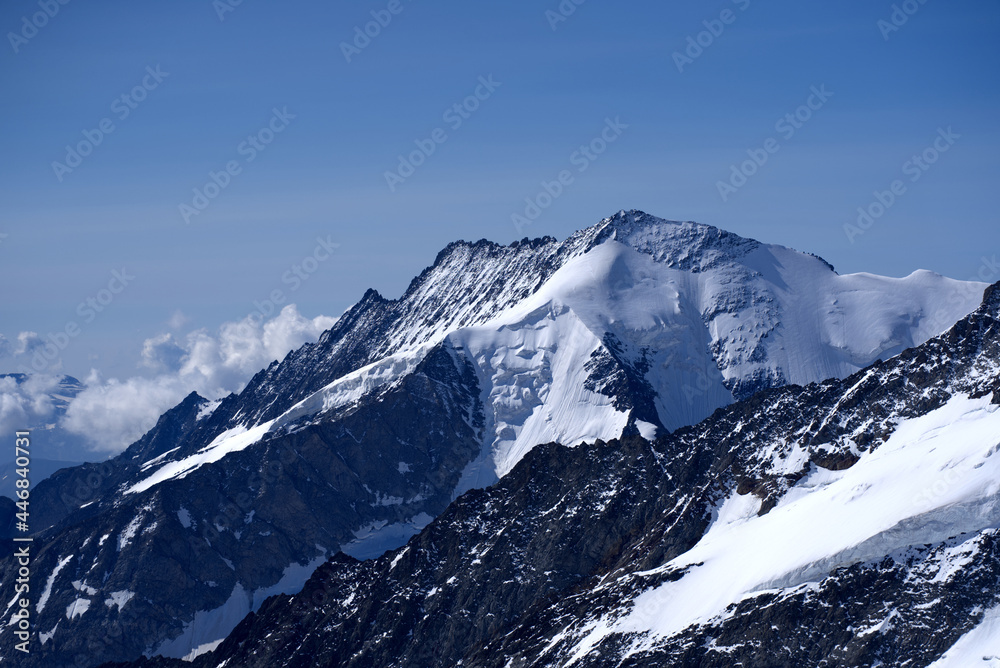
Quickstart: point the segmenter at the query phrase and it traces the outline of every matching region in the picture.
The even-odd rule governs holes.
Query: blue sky
[[[746,0],[693,3],[585,1],[564,17],[559,2],[517,3],[422,2],[280,3],[69,1],[36,32],[23,26],[42,9],[37,1],[12,0],[0,8],[0,122],[0,292],[0,330],[13,352],[20,332],[55,333],[74,322],[80,330],[60,353],[62,371],[84,377],[92,366],[118,377],[155,372],[137,366],[146,339],[239,321],[276,289],[307,318],[339,315],[371,286],[392,298],[451,240],[487,238],[504,243],[523,236],[564,236],[622,208],[638,208],[665,218],[693,220],[822,255],[842,273],[861,271],[901,276],[921,267],[962,279],[988,272],[1000,248],[997,220],[1000,5],[966,0],[899,3],[914,11],[890,31],[894,3],[849,1],[834,3]],[[528,226],[517,229],[511,219],[565,169],[573,180]],[[844,228],[898,179],[906,189],[863,233],[849,237]],[[402,183],[387,186],[386,173],[428,140],[435,149]],[[724,199],[717,185],[752,154],[768,160]],[[214,174],[226,184],[198,215],[181,214]],[[591,160],[574,152],[600,137],[608,118],[620,123],[613,142]],[[343,44],[352,42],[374,13],[392,20],[346,58]],[[65,148],[102,139],[72,170]],[[703,43],[679,69],[675,54],[690,48],[689,38]],[[926,150],[937,160],[925,169],[906,163]],[[789,131],[777,121],[796,112],[809,117]],[[85,300],[113,297],[91,318]],[[7,354],[0,365],[13,372],[25,362]],[[461,116],[444,113],[477,93]],[[831,92],[829,99],[811,98],[813,88]],[[112,280],[124,268],[127,285]]]

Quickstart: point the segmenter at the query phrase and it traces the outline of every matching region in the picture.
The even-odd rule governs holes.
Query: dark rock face
[[[245,619],[218,652],[236,651],[233,663],[240,666],[384,665],[430,666],[453,665],[472,647],[485,644],[518,620],[522,612],[559,599],[594,573],[618,564],[635,533],[652,525],[667,526],[672,497],[657,454],[638,438],[568,450],[555,444],[538,448],[493,488],[467,492],[407,546],[375,561],[359,562],[339,555],[319,569],[299,596],[269,599],[258,613]],[[689,524],[667,536],[649,556],[651,561],[686,550],[699,536],[704,524]],[[296,629],[329,628],[332,634],[300,636]],[[256,640],[261,633],[273,633],[263,654]],[[629,488],[609,501],[602,498],[603,490]],[[659,496],[661,503],[647,503],[647,494]],[[218,656],[195,665],[215,665]],[[344,643],[330,642],[331,636],[344,639]]]
[[[761,495],[765,504],[778,500],[803,472],[779,463],[794,450],[811,453],[804,466],[849,467],[856,453],[879,449],[901,420],[934,410],[956,395],[989,396],[1000,374],[1000,305],[987,298],[984,306],[939,337],[844,380],[767,391],[725,409],[700,424],[648,442],[636,437],[566,449],[554,444],[534,449],[495,487],[468,492],[404,547],[366,563],[338,555],[318,569],[299,595],[269,598],[257,613],[249,615],[214,652],[196,659],[194,666],[431,666],[496,667],[565,665],[592,624],[650,587],[685,576],[683,571],[653,570],[691,548],[704,535],[719,501],[733,493]],[[914,544],[873,559],[835,567],[812,584],[759,593],[730,606],[723,616],[630,653],[634,636],[611,633],[592,647],[575,666],[928,666],[983,618],[984,611],[1000,604],[1000,533],[994,525],[931,544]],[[134,666],[183,665],[156,658]]]
[[[853,666],[927,666],[947,651],[961,636],[982,621],[984,608],[994,607],[1000,599],[996,586],[1000,575],[1000,537],[994,529],[975,536],[963,536],[938,545],[916,548],[888,556],[879,562],[868,562],[835,571],[814,589],[758,596],[735,605],[727,622],[689,630],[664,647],[620,662],[613,644],[586,664],[596,666],[654,667],[664,665],[726,667],[739,665],[795,667],[805,665]],[[941,583],[943,553],[968,544],[976,544],[973,559],[956,576]],[[706,650],[706,646],[718,646],[717,650]]]
[[[355,529],[418,522],[410,534],[446,508],[463,469],[480,451],[482,416],[477,383],[471,369],[448,349],[440,347],[426,356],[415,372],[377,395],[307,423],[293,425],[215,463],[207,464],[186,475],[159,484],[148,494],[116,492],[113,502],[95,503],[70,512],[35,540],[33,567],[40,583],[60,564],[81,587],[75,591],[54,591],[34,621],[44,634],[57,627],[67,631],[46,642],[19,665],[31,666],[95,665],[105,660],[133,658],[157,648],[199,622],[198,611],[251,605],[240,592],[264,591],[280,582],[289,564],[306,565],[359,540]],[[167,416],[150,435],[127,451],[102,484],[113,489],[126,470],[166,451],[184,434],[202,399],[193,398]],[[66,611],[76,598],[90,601],[86,613],[67,619]],[[78,477],[53,480],[50,486],[78,484]],[[10,636],[3,637],[5,654],[11,651]]]
[[[177,446],[196,429],[198,410],[208,402],[193,392],[183,401],[160,418],[154,428],[126,450],[122,455],[106,462],[85,464],[58,472],[35,487],[32,492],[32,524],[36,531],[43,532],[55,526],[62,520],[85,505],[110,497],[121,484],[135,476],[141,469],[142,464]]]
[[[602,347],[595,350],[585,368],[589,374],[584,384],[586,389],[611,398],[613,406],[620,411],[630,413],[629,425],[624,435],[639,435],[634,421],[641,420],[665,430],[659,418],[655,405],[656,393],[646,378],[650,365],[648,360],[649,348],[644,348],[630,355],[626,352],[624,344],[613,334],[609,332],[605,335]]]
[[[336,379],[450,328],[482,323],[537,290],[556,269],[585,246],[586,235],[565,243],[548,238],[502,246],[484,241],[449,244],[398,300],[389,301],[371,290],[314,344],[308,344],[257,374],[239,395],[230,395],[206,415],[207,401],[194,394],[163,416],[149,433],[112,461],[66,469],[32,489],[32,524],[37,532],[33,568],[41,587],[67,557],[48,603],[35,620],[40,633],[58,632],[27,660],[45,666],[130,658],[156,650],[196,622],[195,615],[233,602],[233,592],[261,592],[280,584],[284,567],[307,565],[340,548],[381,551],[364,543],[381,530],[395,531],[397,545],[448,506],[464,468],[481,453],[484,417],[476,375],[456,352],[442,348],[430,354],[404,382],[369,395],[291,433],[273,434],[255,445],[146,492],[131,494],[126,492],[164,463],[195,456],[235,428],[270,420]],[[63,613],[76,597],[92,601],[86,613],[68,619]],[[13,646],[11,634],[0,633],[0,656],[8,656]],[[66,587],[68,575],[97,595]],[[10,598],[13,582],[5,576],[0,588]],[[132,534],[123,547],[115,544],[121,534]],[[8,559],[0,561],[0,572],[8,573]]]

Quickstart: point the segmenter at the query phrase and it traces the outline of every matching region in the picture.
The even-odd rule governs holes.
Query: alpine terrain
[[[322,336],[259,372],[241,392],[213,402],[193,394],[162,416],[154,428],[113,460],[61,470],[32,489],[32,654],[17,653],[13,624],[0,625],[0,658],[26,666],[90,666],[155,656],[231,666],[821,665],[923,665],[987,651],[1000,623],[996,533],[999,443],[997,314],[1000,289],[919,271],[903,279],[837,272],[819,257],[747,239],[709,226],[665,221],[637,211],[622,212],[568,238],[449,244],[396,301],[370,290]],[[10,615],[16,600],[16,559],[0,561],[0,603]]]
[[[648,441],[636,435],[569,448],[554,443],[532,449],[496,486],[466,493],[404,547],[367,562],[339,554],[318,569],[298,595],[271,597],[213,652],[196,658],[193,666],[456,666],[471,667],[556,666],[927,666],[1000,666],[1000,285],[990,287],[981,308],[941,336],[843,379],[769,390],[719,411],[699,424]],[[190,665],[158,658],[132,665],[161,667]]]

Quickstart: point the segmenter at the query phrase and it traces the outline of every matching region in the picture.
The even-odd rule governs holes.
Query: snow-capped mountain
[[[5,433],[27,429],[38,436],[39,448],[32,458],[33,481],[39,482],[61,468],[78,464],[93,453],[86,447],[85,439],[64,429],[60,426],[69,405],[85,387],[79,380],[70,376],[45,376],[17,373],[13,374],[0,374],[0,429]],[[0,495],[11,497],[15,495],[15,463],[13,457],[4,457],[0,462]]]
[[[166,660],[138,661],[135,666],[255,667],[360,666],[548,667],[553,666],[879,666],[990,667],[1000,660],[1000,282],[989,289],[980,308],[942,335],[842,380],[768,390],[718,412],[701,423],[648,442],[636,436],[570,448],[551,443],[531,450],[496,486],[466,493],[404,547],[364,563],[339,554],[318,569],[296,596],[275,596],[246,618],[218,648],[187,665]]]
[[[370,291],[319,339],[258,373],[241,393],[211,403],[194,394],[162,417],[156,427],[116,459],[59,472],[33,491],[34,561],[40,591],[35,621],[41,643],[25,665],[89,665],[153,654],[189,658],[218,644],[241,619],[272,594],[296,592],[315,567],[339,551],[366,560],[405,543],[464,492],[502,481],[541,443],[570,445],[626,437],[621,443],[641,443],[706,419],[716,410],[765,389],[843,377],[937,335],[980,305],[985,284],[965,283],[922,271],[900,280],[861,274],[841,276],[818,257],[750,240],[705,225],[669,222],[634,211],[620,213],[561,242],[548,238],[502,246],[485,241],[449,244],[397,301]],[[13,595],[12,561],[4,562],[0,596]],[[9,628],[0,632],[0,656],[11,658],[14,639]],[[548,456],[569,456],[560,448]]]
[[[481,458],[467,471],[463,489],[496,481],[534,444],[552,441],[569,444],[618,436],[628,427],[649,435],[698,422],[720,407],[765,388],[844,376],[936,335],[978,306],[985,284],[956,281],[922,271],[900,280],[861,274],[840,276],[822,259],[778,246],[766,245],[701,224],[668,222],[634,211],[622,212],[559,243],[551,238],[504,247],[486,242],[450,245],[411,285],[402,299],[390,303],[371,292],[314,346],[307,346],[267,370],[228,408],[231,429],[271,432],[349,403],[412,372],[429,351],[445,347],[473,365],[483,392],[487,433]],[[165,467],[157,481],[171,474]]]

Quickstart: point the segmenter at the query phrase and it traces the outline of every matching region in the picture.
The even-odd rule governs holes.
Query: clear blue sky
[[[676,3],[587,1],[552,28],[558,1],[500,3],[400,0],[390,23],[348,62],[341,46],[390,1],[338,3],[244,1],[218,18],[223,1],[69,1],[35,33],[22,22],[41,10],[37,1],[11,0],[0,9],[0,123],[0,332],[13,343],[21,330],[45,334],[78,320],[83,331],[63,353],[65,371],[83,376],[92,365],[119,376],[133,374],[143,340],[168,330],[167,322],[178,309],[190,318],[183,330],[240,319],[275,288],[291,291],[283,276],[328,237],[341,247],[289,296],[306,316],[338,315],[371,286],[394,298],[449,240],[551,235],[560,238],[622,208],[638,208],[665,218],[694,220],[822,255],[842,273],[864,271],[901,276],[921,267],[966,279],[1000,251],[997,198],[1000,102],[1000,4],[965,0],[928,0],[897,30],[886,32],[894,3],[851,0],[836,3],[748,0]],[[573,183],[520,234],[510,219],[563,170],[571,171]],[[899,178],[907,189],[869,229],[850,243],[843,227]],[[717,183],[772,137],[781,148],[724,202]],[[187,225],[178,209],[231,160],[241,172]],[[85,323],[76,307],[108,285],[112,270],[124,267],[135,279],[97,318]],[[439,127],[448,138],[392,192],[384,175]],[[53,165],[106,119],[115,127],[76,168],[57,175]],[[296,116],[250,163],[241,143],[270,124],[275,107]],[[582,173],[576,149],[600,136],[607,117],[629,125]],[[940,127],[959,135],[914,183],[903,164],[934,144]],[[834,93],[789,137],[774,124],[809,100],[813,85]],[[500,83],[455,129],[443,112],[476,92],[480,76]],[[706,29],[706,20],[720,33],[679,72],[674,56]]]

